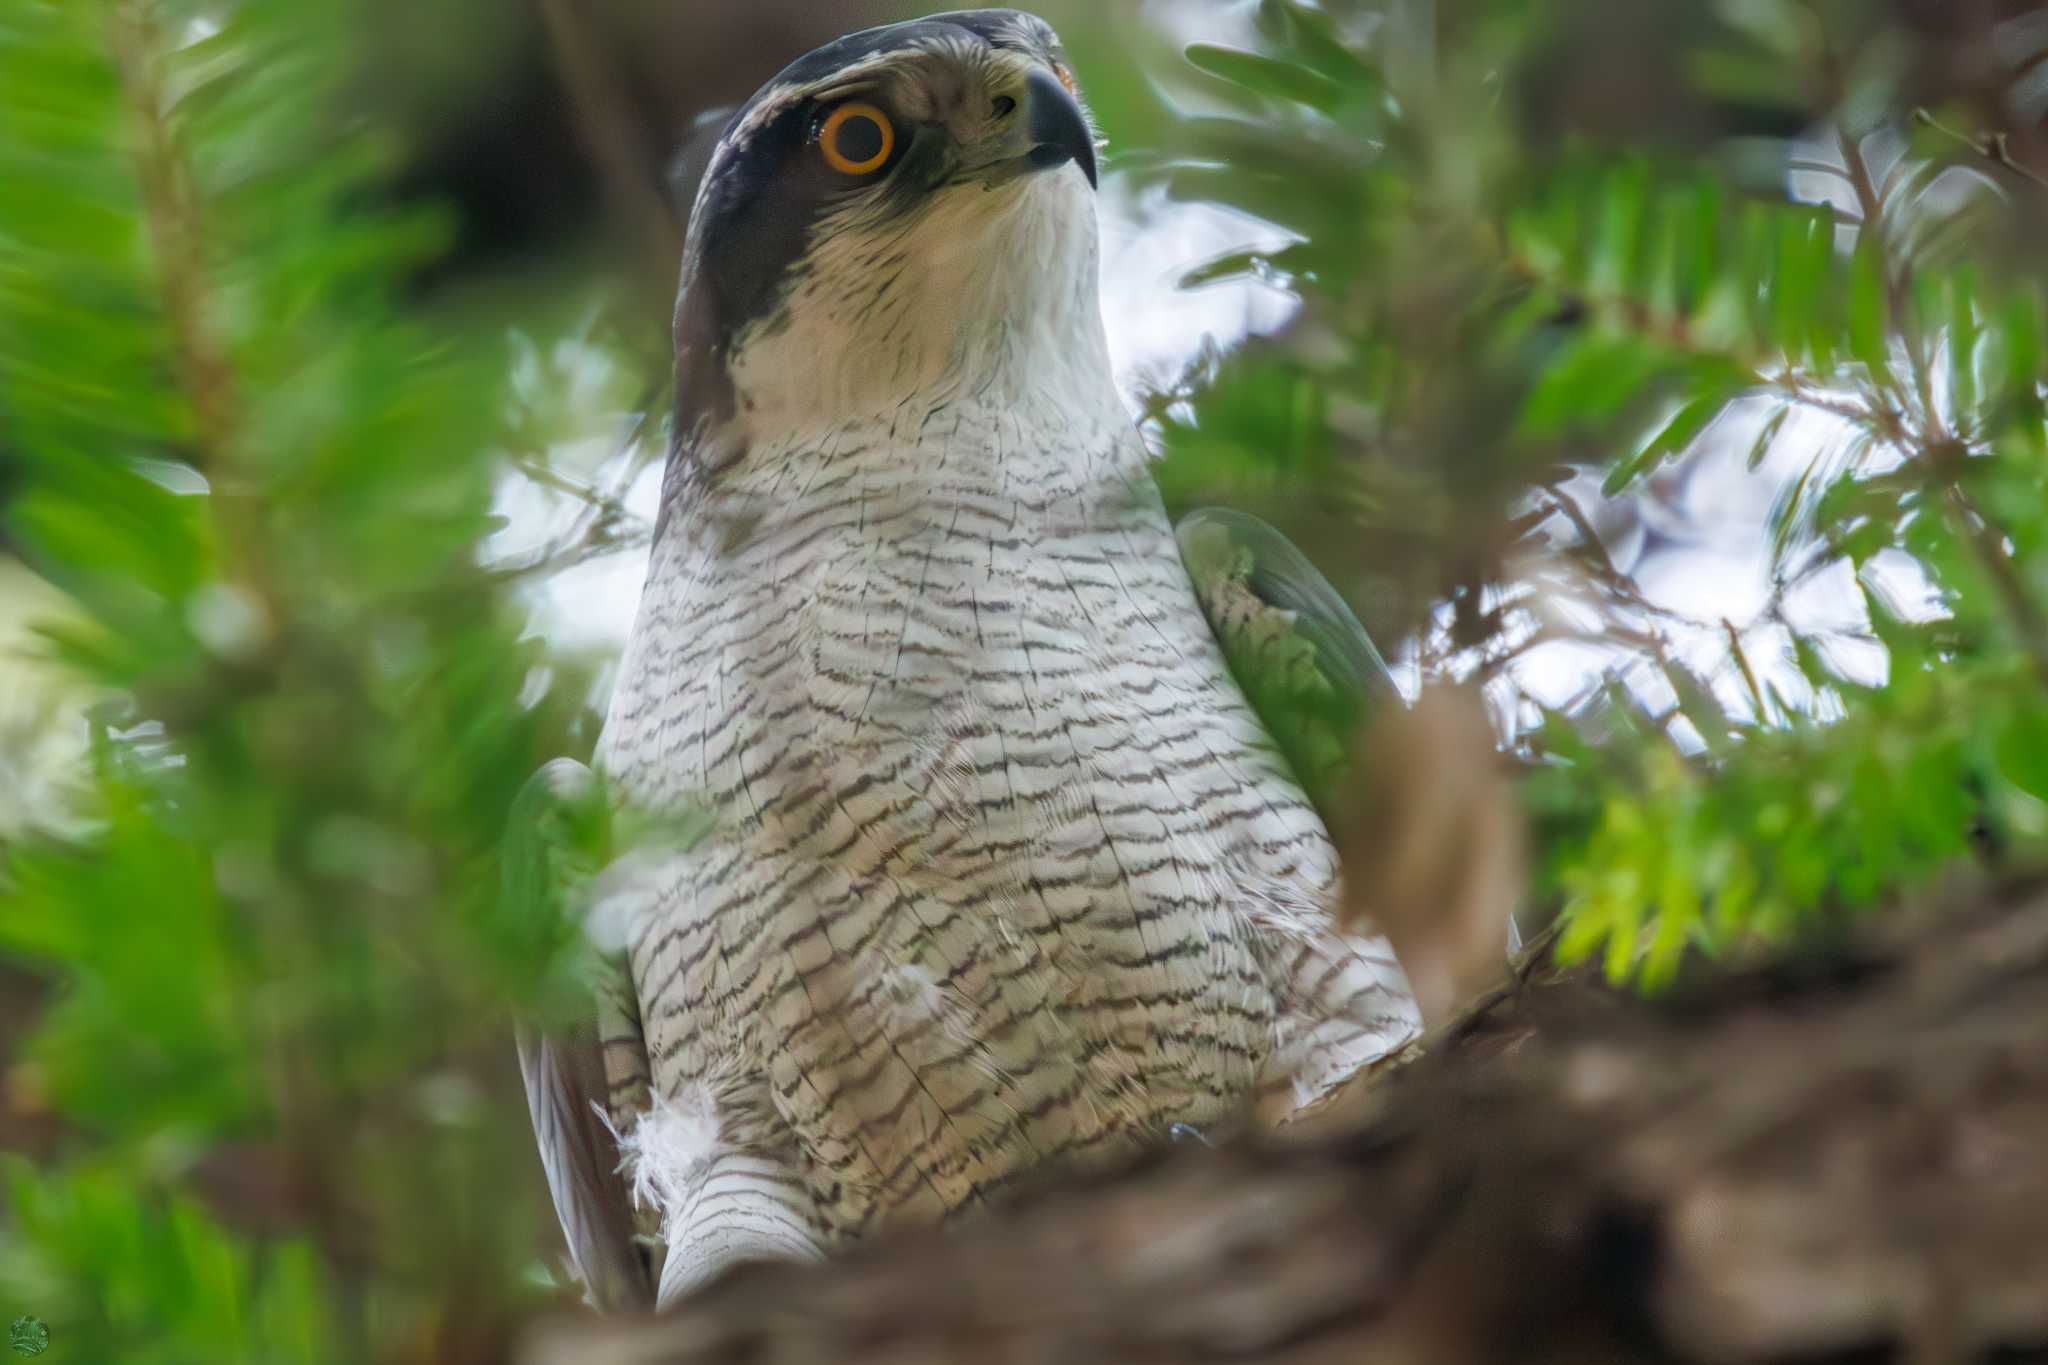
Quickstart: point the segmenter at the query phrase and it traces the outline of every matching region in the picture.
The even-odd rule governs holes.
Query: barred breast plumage
[[[624,793],[649,805],[705,798],[721,816],[715,835],[680,859],[636,923],[629,956],[658,1093],[753,1117],[759,1144],[788,1162],[827,1237],[858,1232],[903,1211],[933,1218],[970,1205],[1044,1159],[1158,1139],[1173,1122],[1214,1125],[1263,1084],[1310,1092],[1413,1031],[1397,969],[1382,946],[1340,943],[1324,927],[1336,869],[1322,824],[1284,771],[1222,665],[1122,410],[1079,412],[1047,392],[1002,408],[963,400],[765,458],[665,539],[606,738],[605,763]]]

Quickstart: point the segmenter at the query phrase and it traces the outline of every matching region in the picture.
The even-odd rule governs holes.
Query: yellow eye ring
[[[885,165],[894,149],[894,131],[892,122],[880,108],[866,102],[854,101],[837,106],[825,119],[818,129],[817,140],[821,152],[830,168],[842,174],[856,176],[871,174]],[[857,124],[862,122],[871,123],[878,133],[873,151],[858,160],[841,148],[841,134],[849,123]]]

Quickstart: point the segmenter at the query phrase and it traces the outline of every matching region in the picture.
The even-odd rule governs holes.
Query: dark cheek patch
[[[719,168],[719,176],[703,206],[701,276],[691,288],[710,290],[716,331],[721,345],[729,343],[741,328],[769,311],[801,257],[818,210],[828,192],[830,174],[805,139],[806,111],[794,108],[758,134],[736,158]]]

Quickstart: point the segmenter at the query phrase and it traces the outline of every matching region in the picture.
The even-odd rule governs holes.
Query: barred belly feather
[[[1328,838],[1229,677],[1197,603],[1127,418],[1028,392],[1000,408],[964,398],[762,451],[664,539],[606,736],[605,765],[625,795],[648,806],[707,799],[721,816],[715,835],[681,859],[633,917],[629,956],[657,1095],[720,1094],[736,1147],[776,1161],[815,1237],[827,1243],[902,1217],[934,1221],[974,1205],[1042,1162],[1155,1141],[1174,1123],[1218,1125],[1264,1089],[1289,1108],[1411,1036],[1417,1022],[1398,968],[1383,943],[1338,940],[1326,929],[1336,870]]]

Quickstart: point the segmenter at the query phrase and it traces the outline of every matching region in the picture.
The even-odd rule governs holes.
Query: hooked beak
[[[1093,188],[1097,186],[1098,178],[1093,135],[1077,102],[1054,76],[1042,68],[1033,68],[1025,79],[1026,103],[1023,120],[1033,147],[1025,156],[1032,170],[1051,170],[1071,160],[1079,166]]]

